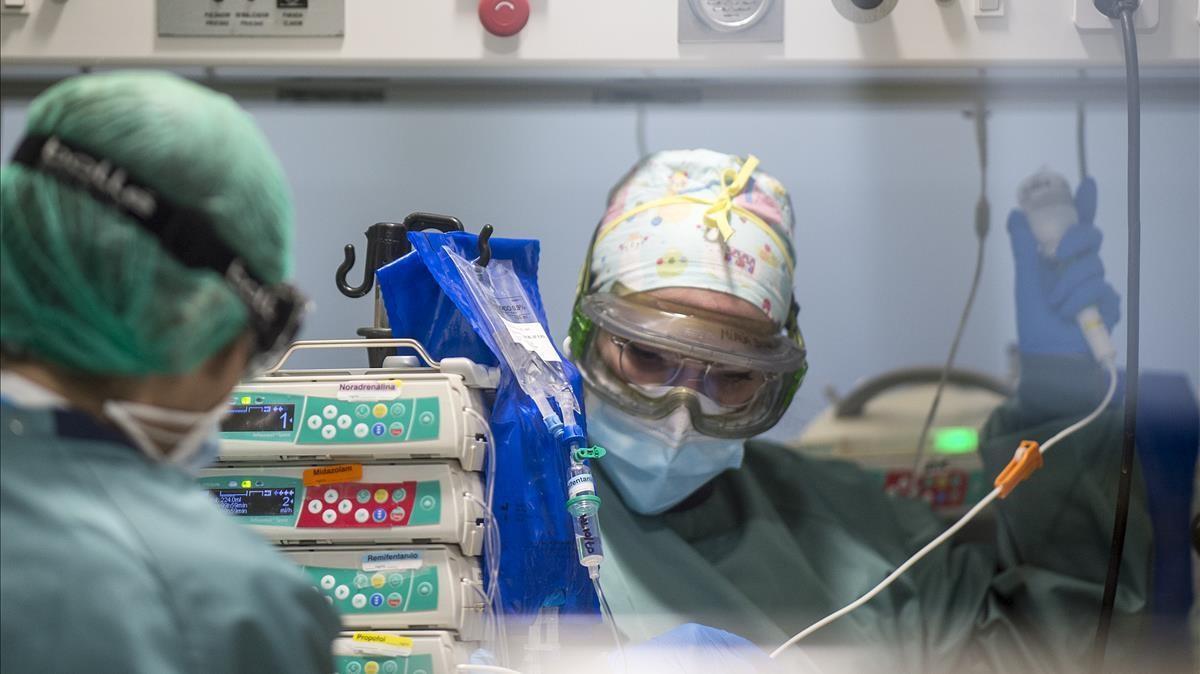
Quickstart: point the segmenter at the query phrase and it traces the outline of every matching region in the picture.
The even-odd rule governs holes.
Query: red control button
[[[481,22],[487,31],[497,36],[504,37],[515,35],[524,28],[528,20],[530,12],[529,0],[480,0],[478,7],[478,12]]]

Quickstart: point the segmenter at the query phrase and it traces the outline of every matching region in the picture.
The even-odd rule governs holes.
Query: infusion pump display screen
[[[221,432],[269,432],[290,431],[294,430],[295,416],[295,404],[260,404],[258,405],[237,405],[231,406],[221,423]]]
[[[209,491],[225,511],[234,516],[282,516],[295,514],[295,506],[296,488],[210,488]]]

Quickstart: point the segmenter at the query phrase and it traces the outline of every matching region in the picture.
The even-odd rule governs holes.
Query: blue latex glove
[[[1103,234],[1093,225],[1097,199],[1097,189],[1093,179],[1085,178],[1076,191],[1075,202],[1079,222],[1068,229],[1059,243],[1053,260],[1039,253],[1038,245],[1023,210],[1015,209],[1010,212],[1007,225],[1010,236],[1016,271],[1016,301],[1019,350],[1027,354],[1091,354],[1076,320],[1076,315],[1087,306],[1096,306],[1110,332],[1120,317],[1120,297],[1104,279],[1104,269],[1098,254]]]
[[[721,630],[689,622],[641,644],[625,649],[629,674],[664,674],[710,672],[720,672],[724,674],[756,674],[770,671],[773,663],[764,652],[746,639]],[[614,674],[623,674],[625,668],[618,653],[609,657],[610,668]]]

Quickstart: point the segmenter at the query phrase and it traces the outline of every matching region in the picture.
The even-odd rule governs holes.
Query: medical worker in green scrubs
[[[284,282],[291,270],[292,207],[282,171],[261,133],[233,100],[165,73],[115,73],[72,78],[51,88],[32,103],[25,132],[11,163],[0,172],[0,277],[2,364],[0,378],[0,672],[329,674],[333,669],[331,647],[338,619],[297,568],[222,513],[209,495],[195,486],[189,470],[214,460],[219,417],[235,382],[294,335],[305,301]]]
[[[609,452],[599,463],[606,561],[601,576],[621,632],[634,644],[660,635],[676,646],[694,643],[692,669],[740,642],[716,629],[743,637],[768,652],[817,620],[859,597],[945,528],[923,502],[887,496],[862,470],[845,462],[817,460],[751,437],[772,427],[784,412],[808,368],[794,292],[793,208],[783,185],[757,168],[757,160],[698,150],[654,153],[616,185],[590,248],[567,345],[585,377],[589,435]],[[948,542],[874,600],[782,654],[782,671],[867,672],[1063,672],[1084,666],[1097,621],[1111,529],[1121,430],[1120,411],[1110,411],[1047,454],[1045,467],[997,506],[999,532],[993,545]],[[1017,301],[1022,370],[1019,392],[996,411],[981,433],[985,473],[998,475],[1022,439],[1042,441],[1095,408],[1106,390],[1107,376],[1091,357],[1072,317],[1083,306],[1098,305],[1110,328],[1117,321],[1118,298],[1096,269],[1099,233],[1091,223],[1096,189],[1089,179],[1077,194],[1079,217],[1052,263],[1042,260],[1023,213],[1014,211],[1008,227],[1017,264]],[[1151,530],[1138,483],[1117,602],[1117,642],[1146,606]],[[683,623],[701,623],[683,632],[669,632]],[[905,299],[905,288],[880,289]],[[761,654],[745,664],[765,667]],[[811,286],[798,295],[823,292]]]

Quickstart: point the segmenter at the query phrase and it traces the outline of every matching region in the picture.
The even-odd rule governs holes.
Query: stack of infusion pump
[[[266,538],[303,569],[317,590],[340,614],[346,632],[333,645],[338,674],[449,674],[469,657],[483,636],[490,610],[479,563],[488,524],[482,471],[489,440],[484,394],[495,387],[495,371],[461,359],[431,360],[415,341],[387,340],[418,351],[425,359],[392,357],[380,369],[275,370],[239,385],[232,395],[230,411],[222,425],[220,464],[201,473],[199,481],[228,513]],[[292,349],[364,346],[363,339],[296,343]]]

